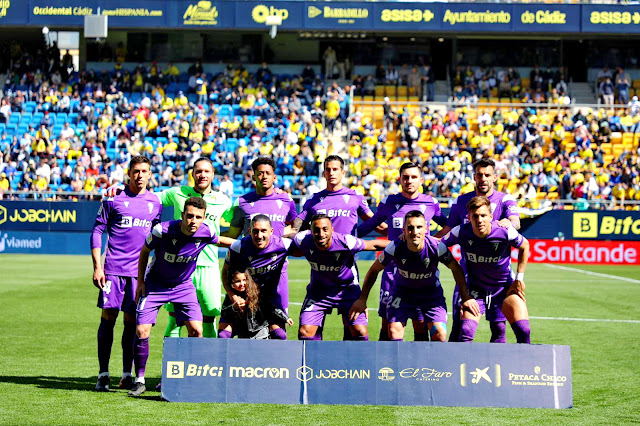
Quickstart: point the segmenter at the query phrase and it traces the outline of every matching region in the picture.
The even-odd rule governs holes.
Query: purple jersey
[[[362,223],[358,228],[358,236],[366,236],[379,225],[384,222],[388,224],[387,234],[388,240],[395,240],[403,233],[404,219],[405,215],[409,212],[415,210],[422,212],[425,217],[427,225],[428,232],[432,218],[438,225],[443,226],[446,224],[446,218],[442,213],[438,201],[430,195],[420,194],[415,199],[409,199],[398,193],[387,197],[380,203],[376,212],[372,218]]]
[[[316,214],[327,214],[330,218],[335,232],[346,234],[355,235],[358,219],[360,215],[369,215],[371,211],[364,197],[353,190],[344,187],[339,190],[333,191],[323,190],[313,195],[304,205],[301,214],[298,216],[304,221],[308,221]]]
[[[494,220],[499,221],[499,220],[519,215],[519,210],[515,198],[508,194],[494,190],[490,196],[488,196]],[[469,222],[468,217],[468,212],[466,206],[471,199],[478,195],[475,190],[471,192],[461,195],[452,203],[447,224],[450,228]]]
[[[246,194],[238,198],[234,207],[233,218],[231,222],[231,227],[242,228],[244,235],[249,235],[250,220],[258,214],[262,214],[266,215],[270,218],[274,232],[273,235],[280,237],[284,234],[284,230],[287,224],[292,223],[297,216],[295,204],[288,193],[274,193],[270,195],[261,196],[254,191]]]
[[[445,245],[430,236],[426,236],[423,248],[417,252],[411,251],[405,241],[398,239],[390,243],[380,255],[378,259],[384,267],[395,263],[396,271],[389,291],[399,296],[415,299],[424,300],[443,297],[443,291],[439,279],[438,262],[448,265],[454,258],[452,254]]]
[[[254,280],[262,288],[273,290],[277,288],[281,278],[286,279],[287,259],[287,254],[291,243],[290,239],[277,237],[273,234],[266,248],[260,250],[254,245],[251,236],[245,237],[233,243],[228,252],[225,262],[231,267],[241,269],[248,268]]]
[[[365,249],[365,241],[349,234],[333,233],[331,239],[331,246],[326,250],[318,249],[313,239],[312,233],[308,230],[297,234],[293,241],[311,265],[311,276],[310,283],[307,289],[311,291],[312,289],[322,293],[329,291],[339,291],[351,285],[359,286],[355,262],[355,254]]]
[[[108,237],[104,269],[105,274],[118,276],[137,277],[139,254],[145,239],[152,227],[159,223],[162,210],[162,205],[157,195],[148,191],[137,195],[132,193],[127,186],[123,191],[114,197],[104,199],[98,212],[91,236],[91,249],[102,247],[102,235],[106,229]]]
[[[154,256],[144,282],[148,285],[152,283],[161,288],[174,287],[182,283],[191,282],[191,277],[196,268],[197,258],[201,251],[209,244],[217,244],[219,240],[217,235],[213,229],[203,223],[193,236],[188,236],[181,232],[181,221],[168,221],[156,225],[146,239],[146,246],[150,249],[155,250]]]
[[[475,235],[470,223],[457,226],[450,231],[441,241],[449,247],[459,243],[466,265],[467,284],[470,288],[475,287],[483,289],[489,289],[509,285],[512,281],[511,258],[511,247],[521,247],[525,238],[513,227],[504,228],[499,226],[496,220],[491,223],[492,230],[488,236],[481,238]]]

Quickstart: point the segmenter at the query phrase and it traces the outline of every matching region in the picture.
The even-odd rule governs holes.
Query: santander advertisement
[[[562,241],[529,239],[530,247],[530,256],[527,262],[534,263],[552,263],[585,264],[630,265],[640,265],[640,242],[636,241],[586,241],[566,240]],[[456,258],[460,260],[460,248],[456,245],[450,249]],[[512,260],[517,261],[518,250],[513,249],[512,254]]]

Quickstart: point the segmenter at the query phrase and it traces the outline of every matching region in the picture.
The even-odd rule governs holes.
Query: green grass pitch
[[[259,404],[177,404],[160,401],[158,392],[148,391],[142,399],[130,399],[120,390],[101,395],[92,391],[97,375],[96,336],[100,311],[95,307],[97,292],[91,282],[91,262],[89,257],[54,256],[0,255],[0,310],[2,317],[0,340],[0,424],[314,424],[366,425],[395,424],[628,424],[640,422],[640,283],[533,264],[527,268],[527,298],[530,309],[533,343],[568,345],[572,347],[574,407],[570,410],[363,406],[290,406]],[[147,371],[148,382],[152,390],[160,377],[162,338],[167,313],[162,312],[151,336],[151,354]],[[295,260],[290,265],[292,316],[297,321],[309,270],[307,262]],[[639,280],[640,267],[578,266],[582,270]],[[112,379],[117,386],[121,363],[119,337],[122,325],[119,321],[115,334],[111,365]],[[333,315],[327,322],[326,339],[337,340],[343,335],[338,315]],[[448,270],[442,269],[441,274],[446,295],[450,297],[453,280]],[[379,331],[379,318],[371,311],[370,332],[374,339]],[[488,341],[488,324],[483,320],[478,332],[477,341]],[[360,262],[360,270],[363,275],[371,262]],[[295,326],[288,331],[289,338],[296,338]],[[514,342],[513,332],[508,329],[508,341]],[[370,299],[370,307],[375,307],[376,301]]]

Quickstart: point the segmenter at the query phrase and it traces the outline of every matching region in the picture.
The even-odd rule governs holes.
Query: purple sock
[[[281,328],[277,328],[275,329],[270,331],[269,335],[271,339],[280,340],[287,340],[287,335],[285,330]]]
[[[134,351],[134,345],[136,334],[136,326],[135,322],[124,322],[124,327],[121,340],[121,344],[123,353],[123,373],[131,373],[133,365]]]
[[[135,351],[134,358],[136,374],[136,377],[144,377],[145,373],[146,365],[149,355],[149,345],[148,338],[142,339],[136,336],[135,343]]]
[[[226,330],[220,330],[222,331],[218,331],[218,338],[223,339],[227,339],[232,338],[232,334],[230,331]]]
[[[474,338],[478,325],[478,323],[471,319],[462,319],[461,323],[460,342],[472,342]]]
[[[521,320],[514,322],[511,326],[516,336],[517,343],[523,343],[530,344],[530,327],[529,320]]]
[[[452,326],[448,341],[451,342],[460,342],[461,323],[461,319],[458,317],[454,315],[452,319]]]
[[[368,335],[364,336],[358,335],[359,336],[352,337],[351,340],[358,341],[369,341],[369,337]]]
[[[381,328],[379,335],[379,341],[390,341],[388,333],[388,329],[384,328]]]
[[[403,341],[403,339],[395,339],[389,338],[389,341]]]
[[[323,340],[323,325],[317,328],[315,336],[317,338],[312,340]],[[323,322],[324,324],[324,319]]]
[[[429,341],[429,334],[424,332],[422,333],[414,332],[414,341]]]
[[[322,338],[320,335],[319,337],[317,333],[315,335],[310,337],[306,337],[301,335],[298,336],[300,341],[301,340],[314,341],[318,341],[322,340]]]
[[[101,317],[101,320],[97,335],[98,347],[98,356],[100,373],[107,372],[109,371],[109,365],[114,333],[115,321],[111,321]]]
[[[490,342],[495,343],[506,343],[506,321],[490,321],[491,337]]]

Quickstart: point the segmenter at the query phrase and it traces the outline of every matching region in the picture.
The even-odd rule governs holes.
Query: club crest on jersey
[[[280,200],[276,200],[276,203],[278,207],[278,209],[282,209],[281,208],[283,204],[284,203]]]
[[[319,200],[319,202],[323,202],[324,201],[324,197],[320,197]]]
[[[129,201],[124,201],[124,204],[127,209],[129,206]]]
[[[350,199],[350,195],[345,194],[345,195],[342,196],[346,204],[347,203],[348,203]]]
[[[426,267],[424,268],[428,268],[430,264],[430,260],[431,259],[427,258],[423,260],[423,265]]]
[[[150,214],[152,213],[153,209],[153,203],[149,202],[148,205],[148,209]]]
[[[407,259],[401,259],[401,261],[404,265],[405,264]]]
[[[197,240],[196,240],[195,244],[196,248],[200,248],[199,247],[201,243],[201,240],[199,239]]]
[[[499,243],[493,243],[494,247],[494,251],[497,251],[499,246]]]
[[[276,255],[278,254],[273,254],[271,257],[271,261],[274,262],[276,261],[278,256]]]

